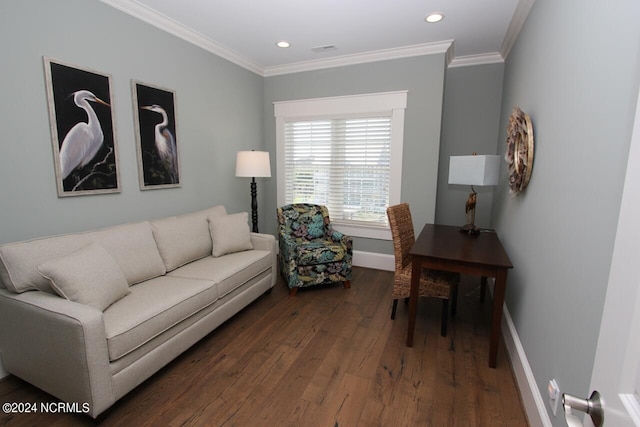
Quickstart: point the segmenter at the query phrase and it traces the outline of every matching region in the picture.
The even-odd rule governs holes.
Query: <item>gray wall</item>
[[[479,194],[478,225],[496,227],[515,267],[508,277],[507,304],[543,397],[548,379],[557,378],[563,391],[586,395],[592,366],[608,276],[638,84],[640,36],[640,4],[630,0],[614,2],[537,0],[505,65],[500,125],[495,120],[502,68],[498,65],[449,69],[445,86],[444,54],[263,78],[93,0],[62,0],[55,2],[27,0],[0,1],[0,45],[3,56],[0,108],[3,129],[2,154],[0,158],[0,242],[100,227],[127,221],[159,217],[221,203],[232,212],[249,209],[249,180],[234,178],[234,157],[237,149],[266,149],[275,155],[275,136],[272,101],[406,89],[410,90],[406,122],[402,199],[412,204],[416,225],[435,218],[438,222],[459,224],[467,190],[446,186],[448,155],[495,150],[502,155],[507,119],[512,107],[517,104],[532,116],[536,137],[536,155],[532,180],[524,195],[509,197],[504,167],[500,186],[492,192]],[[59,199],[56,194],[42,55],[112,75],[122,193]],[[130,86],[131,78],[176,90],[183,187],[178,189],[139,191]],[[276,173],[272,157],[273,178],[259,181],[260,229],[275,233]],[[392,253],[390,243],[363,239],[355,243],[360,250]],[[438,175],[438,206],[432,206],[435,189],[424,184],[435,179]],[[492,217],[487,219],[487,203],[493,194]],[[442,148],[438,153],[442,121]],[[564,425],[560,417],[553,424]]]
[[[0,108],[3,136],[0,163],[0,243],[53,234],[83,230],[136,220],[159,217],[223,203],[230,212],[250,209],[249,180],[235,177],[235,154],[238,149],[262,148],[262,114],[263,78],[103,4],[96,0],[62,0],[58,1],[4,0],[0,4],[0,50],[2,54],[2,71]],[[99,71],[112,76],[112,85],[122,193],[115,194],[57,198],[44,78],[43,56]],[[138,182],[130,78],[176,90],[178,145],[181,157],[182,188],[140,191]]]
[[[584,396],[589,395],[589,387],[607,284],[638,89],[640,40],[640,2],[630,0],[613,2],[568,0],[560,2],[552,0],[537,0],[505,64],[500,141],[506,140],[505,129],[513,106],[518,105],[531,116],[536,140],[533,173],[529,187],[518,197],[509,197],[505,175],[494,197],[493,221],[515,267],[509,274],[506,301],[542,396],[547,396],[547,381],[556,377],[562,391]],[[555,426],[565,426],[563,417],[550,415]]]
[[[504,146],[498,140],[504,64],[489,64],[483,65],[449,68],[446,73],[443,114],[436,211],[435,223],[451,225],[464,225],[466,221],[465,212],[465,204],[470,192],[470,186],[448,185],[449,156],[470,155],[474,152],[481,154],[502,154]],[[491,226],[491,218],[494,187],[474,187],[477,192],[476,219],[475,224],[480,227],[487,228]]]
[[[265,78],[264,114],[265,130],[265,146],[275,160],[276,145],[275,136],[275,123],[272,103],[277,101],[402,90],[408,90],[408,97],[405,124],[401,199],[411,204],[413,218],[416,225],[434,221],[444,83],[445,62],[444,53],[434,55],[341,67]],[[275,161],[273,161],[272,180],[264,182],[267,196],[263,214],[271,219],[266,228],[267,232],[275,233],[276,187]],[[371,239],[354,239],[354,250],[393,254],[392,242]]]

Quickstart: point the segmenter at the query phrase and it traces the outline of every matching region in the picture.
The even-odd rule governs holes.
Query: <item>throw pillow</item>
[[[253,249],[250,237],[250,231],[248,223],[248,212],[239,213],[217,217],[208,217],[210,233],[212,240],[212,256],[217,257],[231,253]]]
[[[57,294],[69,300],[90,306],[102,311],[115,302],[130,293],[126,277],[112,257],[100,243],[94,243],[66,256],[45,262],[37,267],[40,274],[50,281],[52,287]]]
[[[212,244],[207,219],[213,216],[222,216],[227,214],[224,206],[215,206],[215,207],[191,213],[151,221],[154,237],[161,257],[168,272],[195,260],[211,255],[212,251]]]

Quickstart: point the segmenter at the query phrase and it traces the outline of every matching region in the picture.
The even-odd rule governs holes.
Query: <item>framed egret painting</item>
[[[59,197],[120,192],[117,148],[113,109],[113,101],[110,76],[44,57],[45,79],[47,93],[57,189]]]
[[[180,187],[180,172],[177,139],[176,111],[175,106],[175,93],[168,89],[153,86],[132,80],[133,104],[137,141],[138,171],[141,190]]]

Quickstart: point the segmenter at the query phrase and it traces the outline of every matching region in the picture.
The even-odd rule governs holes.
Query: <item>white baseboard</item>
[[[353,266],[390,271],[395,271],[395,259],[394,255],[384,254],[353,250]]]
[[[532,371],[521,343],[509,312],[505,304],[503,308],[502,330],[505,347],[510,359],[512,368],[521,397],[526,415],[531,426],[553,427],[550,419],[545,405],[545,401],[540,393]]]
[[[532,371],[506,304],[503,303],[503,315],[501,324],[502,336],[505,348],[509,356],[512,369],[530,427],[531,426],[553,427],[546,408],[544,399],[540,393],[534,376]],[[488,278],[488,289],[492,296],[495,282],[494,278]]]

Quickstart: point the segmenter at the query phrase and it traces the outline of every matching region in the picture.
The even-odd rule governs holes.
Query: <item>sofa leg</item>
[[[298,289],[298,287],[293,287],[295,288],[290,288],[290,294],[289,292],[290,297],[295,297],[297,293]]]
[[[347,289],[351,287],[351,285],[350,280],[346,280],[348,281],[344,281],[343,284],[344,288]]]

